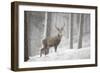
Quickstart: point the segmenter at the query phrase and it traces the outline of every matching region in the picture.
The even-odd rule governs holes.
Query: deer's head
[[[60,28],[55,25],[56,28],[58,32],[58,36],[61,37],[63,36],[63,32],[65,24],[61,27]]]

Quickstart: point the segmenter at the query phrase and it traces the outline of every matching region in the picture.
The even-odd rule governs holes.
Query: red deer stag
[[[57,28],[58,34],[56,36],[52,37],[48,37],[42,40],[43,47],[40,52],[40,58],[42,55],[43,54],[47,55],[49,52],[50,47],[54,47],[56,53],[57,49],[57,48],[61,40],[62,36],[62,32],[64,28],[65,24],[64,23],[63,27],[59,28],[55,25],[56,30]]]

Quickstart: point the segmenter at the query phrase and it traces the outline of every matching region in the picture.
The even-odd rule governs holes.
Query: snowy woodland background
[[[81,59],[89,59],[90,57],[90,14],[78,13],[73,13],[57,12],[49,12],[33,11],[26,11],[24,12],[25,20],[25,25],[27,30],[23,30],[25,31],[25,41],[27,42],[24,47],[29,49],[28,50],[24,52],[28,52],[29,61],[47,61],[60,60],[64,60]],[[49,36],[50,37],[56,36],[58,33],[57,29],[55,28],[55,24],[58,27],[62,27],[65,23],[63,34],[63,36],[59,45],[58,46],[57,53],[55,53],[54,48],[50,48],[50,51],[48,55],[47,56],[43,55],[44,56],[40,57],[40,50],[42,47],[42,41],[44,38]]]

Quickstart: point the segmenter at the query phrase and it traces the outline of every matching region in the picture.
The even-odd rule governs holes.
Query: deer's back
[[[43,40],[43,44],[50,47],[55,46],[57,46],[60,42],[61,38],[60,38],[56,36],[54,37],[48,37]]]

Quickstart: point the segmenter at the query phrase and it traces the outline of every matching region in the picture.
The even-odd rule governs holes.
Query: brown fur
[[[62,37],[62,33],[64,26],[60,29],[57,27],[56,28],[58,31],[58,35],[57,35],[53,37],[48,37],[46,38],[42,41],[43,47],[40,52],[40,58],[42,55],[43,54],[47,55],[49,52],[50,47],[54,47],[55,49],[55,53],[57,50],[57,48],[60,42]]]

